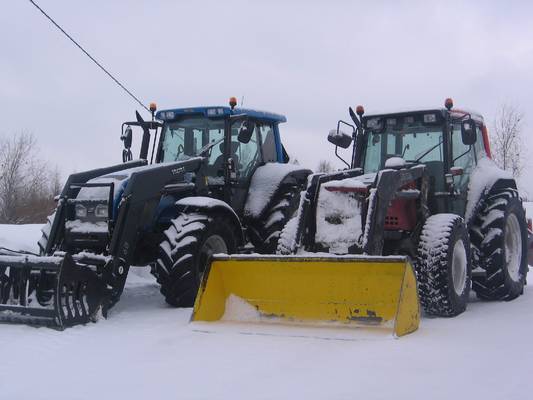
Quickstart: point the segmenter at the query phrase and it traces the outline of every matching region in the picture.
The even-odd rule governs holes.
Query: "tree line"
[[[52,213],[55,207],[54,197],[62,190],[62,180],[58,169],[52,167],[40,157],[37,141],[32,134],[22,132],[15,134],[8,138],[0,137],[0,224],[16,224],[43,223],[48,215]]]

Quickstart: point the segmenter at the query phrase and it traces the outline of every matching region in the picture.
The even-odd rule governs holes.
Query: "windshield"
[[[222,154],[221,150],[222,146],[216,145],[223,142],[224,134],[224,119],[211,119],[200,116],[184,118],[178,121],[165,124],[162,132],[161,141],[161,162],[171,162],[183,160],[199,155],[201,152],[209,154],[210,163]]]
[[[425,163],[430,162],[443,162],[443,148],[442,144],[443,136],[442,126],[438,125],[427,125],[418,121],[409,123],[405,122],[398,118],[393,121],[398,123],[394,125],[388,124],[379,131],[367,130],[367,143],[363,166],[366,173],[376,172],[383,168],[386,160],[392,157],[402,157],[408,161],[413,161]]]

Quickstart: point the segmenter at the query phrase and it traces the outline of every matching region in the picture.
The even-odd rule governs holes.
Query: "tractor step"
[[[59,256],[46,256],[18,255],[0,256],[0,322],[20,323],[43,326],[53,326],[60,329],[79,324],[83,324],[93,320],[109,296],[106,286],[98,275],[89,266],[78,264],[69,253]]]

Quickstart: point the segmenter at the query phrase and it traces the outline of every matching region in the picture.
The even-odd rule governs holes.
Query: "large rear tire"
[[[418,259],[416,264],[420,301],[425,312],[430,315],[451,317],[462,313],[466,310],[471,284],[471,255],[469,237],[462,217],[454,214],[437,214],[428,218],[423,228],[418,247]]]
[[[257,252],[264,254],[275,254],[282,230],[295,213],[298,207],[300,199],[300,192],[303,187],[296,185],[290,185],[283,189],[279,195],[277,195],[272,204],[264,213],[264,217],[251,224],[253,231],[252,239]]]
[[[172,221],[171,225],[164,233],[164,238],[159,247],[159,256],[154,267],[154,274],[161,287],[160,291],[164,296],[167,303],[176,307],[192,307],[194,303],[203,274],[212,255],[218,253],[235,253],[237,248],[237,237],[234,226],[226,219],[222,217],[199,213],[189,214],[183,213]]]
[[[488,198],[485,206],[476,219],[478,235],[472,235],[478,239],[475,244],[479,251],[479,266],[486,271],[484,276],[474,277],[473,282],[473,289],[479,298],[490,300],[511,300],[522,294],[528,270],[527,253],[527,227],[523,206],[517,191],[510,189],[493,195]]]

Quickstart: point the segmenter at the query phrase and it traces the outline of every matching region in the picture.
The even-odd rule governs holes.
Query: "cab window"
[[[486,153],[484,145],[484,141],[482,133],[482,129],[478,126],[476,126],[476,142],[474,145],[475,150],[476,154],[476,160],[480,160],[479,159],[487,156]]]
[[[222,142],[224,135],[224,119],[215,120],[199,116],[197,117],[187,117],[177,121],[165,124],[161,138],[161,162],[173,162],[182,160],[199,155],[202,148],[209,144],[216,143],[211,150],[211,155],[209,159],[211,166],[220,153],[218,146],[218,142]]]
[[[233,158],[237,172],[237,177],[240,179],[246,179],[250,177],[255,170],[255,168],[262,163],[261,145],[258,125],[255,125],[253,133],[248,143],[243,143],[238,141],[238,133],[241,122],[237,122],[232,125],[231,134],[231,146],[230,157]]]
[[[277,162],[277,154],[276,150],[274,132],[272,124],[263,124],[265,123],[259,125],[260,134],[262,143],[262,153],[264,162]]]
[[[455,177],[455,181],[456,185],[460,190],[465,189],[468,183],[470,174],[475,164],[474,151],[474,146],[465,145],[462,140],[461,128],[461,124],[454,124],[452,135],[452,167],[461,167],[463,170],[463,175]]]

